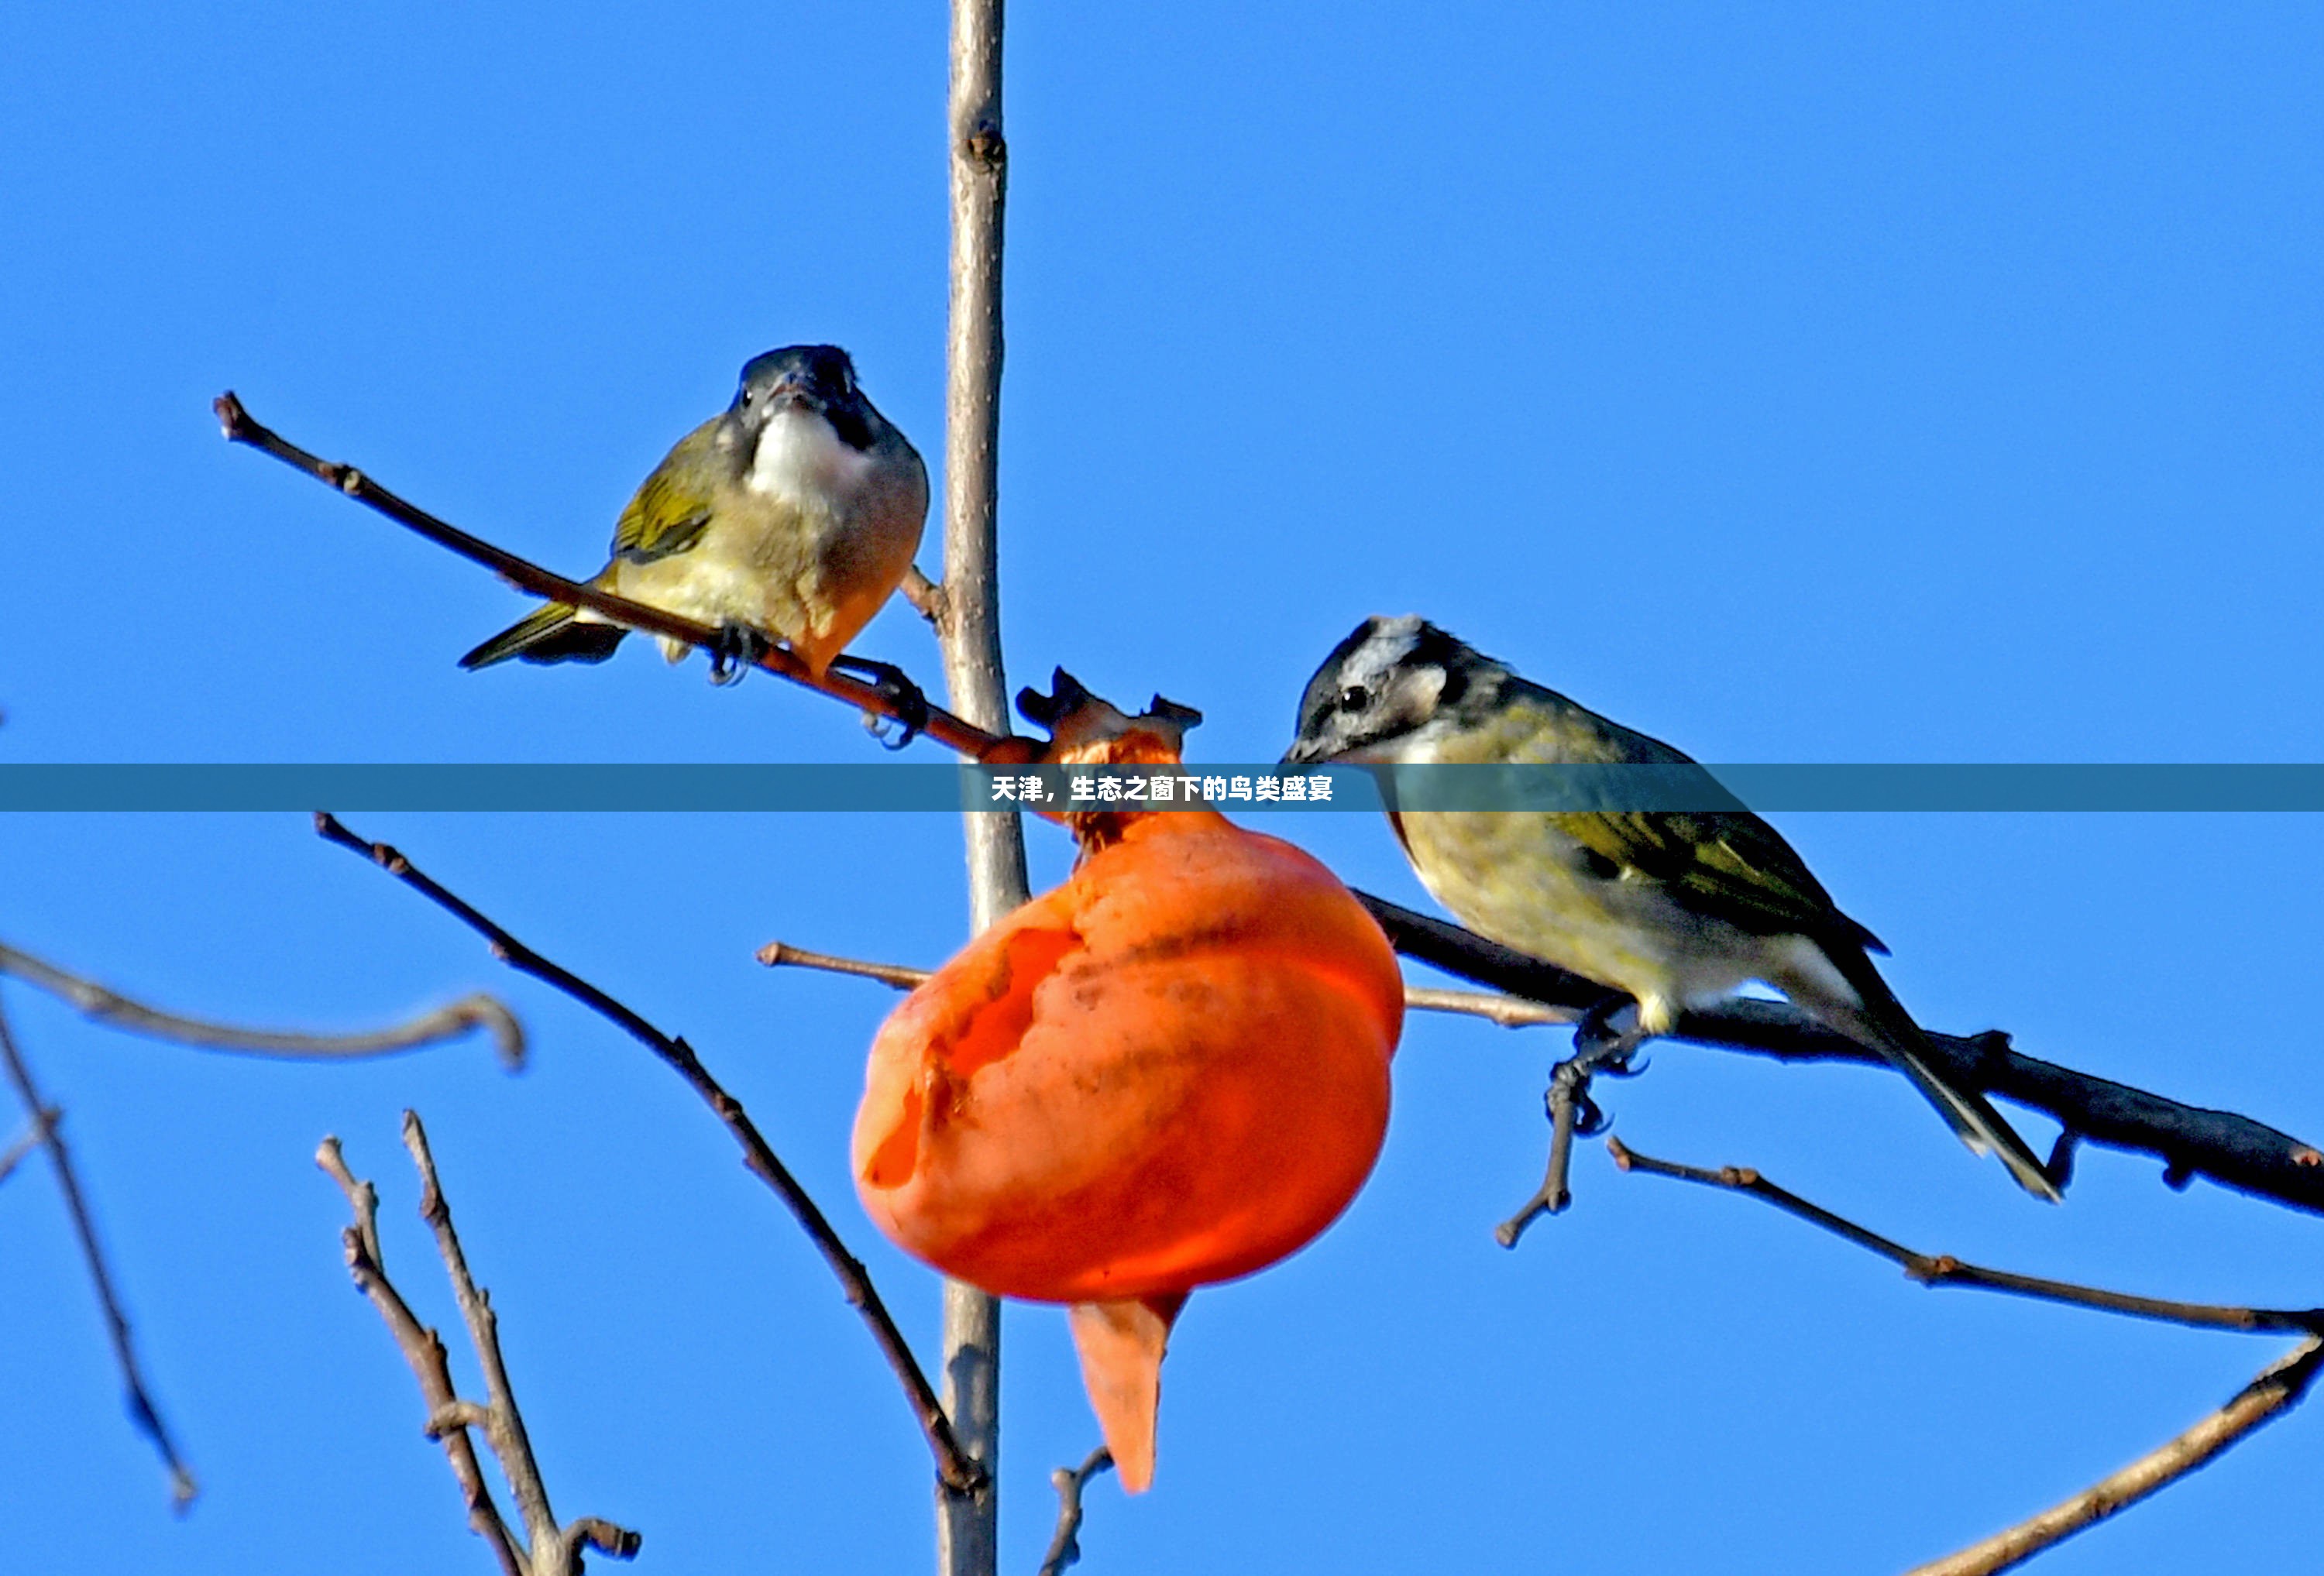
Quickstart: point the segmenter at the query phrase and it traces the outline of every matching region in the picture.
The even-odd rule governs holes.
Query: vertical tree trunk
[[[1010,730],[999,635],[996,522],[999,399],[1002,359],[1001,272],[1006,152],[1001,123],[1002,0],[954,0],[948,120],[952,217],[945,479],[944,609],[939,630],[951,710],[978,726],[1003,734]],[[938,1491],[938,1569],[941,1576],[994,1576],[997,1566],[1000,1310],[997,1300],[964,1283],[945,1282],[941,1387],[959,1442],[990,1473],[986,1488],[973,1497]],[[964,819],[973,928],[980,931],[1024,902],[1028,894],[1020,822],[1016,815],[972,812]]]

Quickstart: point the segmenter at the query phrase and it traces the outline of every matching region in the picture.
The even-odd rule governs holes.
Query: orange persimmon
[[[1391,1056],[1402,1025],[1403,983],[1387,937],[1340,881],[1302,850],[1203,810],[1110,813],[1081,825],[1085,853],[1068,880],[995,924],[909,995],[876,1037],[853,1139],[853,1170],[866,1210],[893,1240],[937,1268],[1001,1295],[1077,1304],[1072,1323],[1090,1391],[1128,1488],[1147,1486],[1162,1345],[1188,1289],[1251,1273],[1298,1249],[1343,1212],[1374,1166],[1386,1130]],[[1079,759],[1157,759],[1157,735],[1104,706],[1116,727],[1074,751]],[[1173,714],[1166,758],[1177,760]]]

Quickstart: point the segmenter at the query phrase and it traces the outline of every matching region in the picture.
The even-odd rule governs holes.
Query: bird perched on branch
[[[768,352],[747,363],[731,407],[683,438],[641,485],[616,523],[609,563],[589,582],[595,587],[720,628],[725,637],[714,655],[713,677],[726,682],[754,662],[770,639],[780,641],[819,678],[834,663],[908,689],[900,673],[885,664],[840,655],[907,576],[922,533],[929,495],[926,469],[913,446],[862,395],[847,352],[832,346],[793,346]],[[534,663],[604,660],[628,632],[589,610],[550,603],[460,659],[464,668],[480,668],[513,658]],[[663,652],[673,663],[685,656],[685,643],[663,638]]]
[[[1634,1040],[1669,1031],[1684,1008],[1707,1005],[1754,979],[1779,989],[1803,1011],[1894,1062],[1977,1152],[1995,1151],[2025,1190],[2055,1202],[2060,1194],[2038,1158],[1979,1093],[1947,1083],[1922,1031],[1892,993],[1867,954],[1886,950],[1868,930],[1841,912],[1794,850],[1767,823],[1748,811],[1669,812],[1610,810],[1391,812],[1391,822],[1416,871],[1434,897],[1478,933],[1628,993],[1637,1003]],[[1692,765],[1690,757],[1526,680],[1418,617],[1370,618],[1335,648],[1306,686],[1286,761],[1406,764]]]

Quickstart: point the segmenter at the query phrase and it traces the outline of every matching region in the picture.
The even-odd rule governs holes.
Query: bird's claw
[[[742,622],[729,622],[721,625],[717,643],[710,649],[711,683],[723,687],[739,682],[746,671],[760,665],[765,655],[772,649],[772,642],[758,631]]]
[[[834,658],[829,665],[832,668],[855,673],[866,678],[892,708],[892,720],[900,724],[900,733],[891,740],[884,733],[887,719],[867,711],[864,725],[890,751],[901,751],[926,730],[932,711],[925,693],[899,668],[886,662],[844,655]]]
[[[1573,1034],[1576,1060],[1587,1073],[1601,1073],[1614,1076],[1628,1076],[1644,1068],[1631,1068],[1632,1056],[1648,1037],[1634,1022],[1628,1028],[1616,1029],[1612,1019],[1633,1004],[1628,995],[1609,995],[1593,1003],[1576,1022]]]

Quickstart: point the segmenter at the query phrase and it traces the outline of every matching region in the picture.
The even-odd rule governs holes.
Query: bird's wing
[[[714,501],[701,480],[711,473],[711,447],[717,422],[715,418],[687,435],[639,488],[618,520],[611,549],[613,557],[643,563],[687,550],[696,541],[712,517]]]
[[[1886,953],[1876,935],[1843,914],[1779,832],[1750,811],[1605,811],[1552,812],[1553,824],[1592,852],[1670,887],[1689,906],[1756,934],[1794,933]],[[1600,716],[1554,692],[1526,683],[1513,713],[1527,713],[1516,730],[1530,742],[1517,752],[1572,764],[1694,765],[1692,759],[1670,745]]]
[[[1770,825],[1749,812],[1609,812],[1554,813],[1551,819],[1563,831],[1594,853],[1662,882],[1690,907],[1757,935],[1793,933],[1885,953],[1877,936],[1842,913],[1797,854]]]

